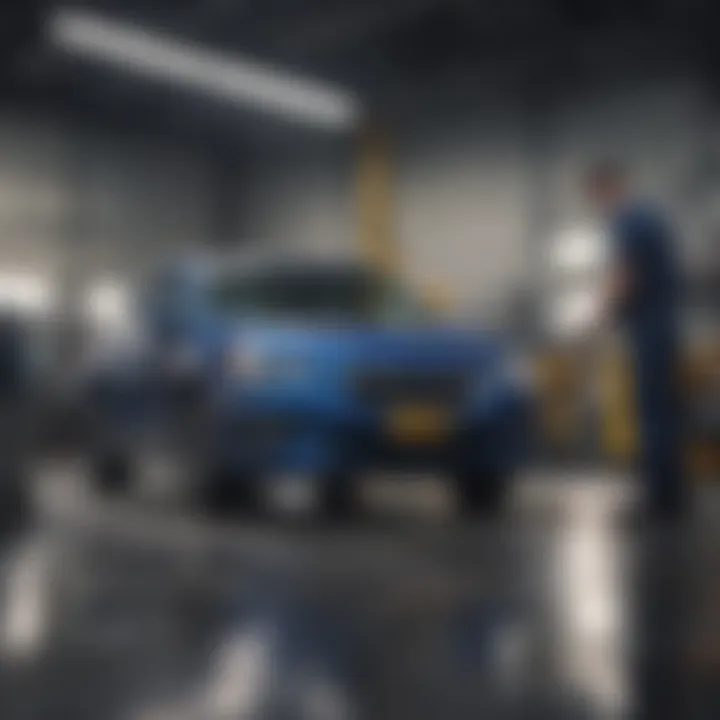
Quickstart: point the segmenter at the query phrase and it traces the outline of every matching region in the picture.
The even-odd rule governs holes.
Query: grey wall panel
[[[354,180],[354,159],[349,149],[344,147],[333,153],[321,152],[315,157],[289,158],[274,158],[268,162],[256,162],[245,171],[245,182],[239,192],[237,242],[266,243],[279,247],[311,252],[348,254],[355,251]]]
[[[110,133],[93,134],[26,117],[6,115],[0,118],[0,277],[11,272],[34,273],[47,278],[56,289],[57,297],[64,296],[66,286],[74,287],[101,275],[134,276],[158,260],[186,247],[194,248],[207,242],[211,208],[209,165],[202,156],[154,138],[123,138]]]
[[[75,162],[80,163],[79,173],[81,212],[81,229],[78,243],[86,249],[88,262],[96,268],[115,268],[127,272],[138,270],[169,254],[201,245],[206,241],[210,222],[209,180],[206,168],[199,159],[153,141],[92,137],[80,139]]]
[[[477,115],[459,122],[450,122],[434,130],[404,133],[400,136],[399,169],[399,231],[408,273],[424,282],[436,282],[447,287],[460,307],[493,311],[493,307],[521,278],[527,232],[527,174],[520,114],[510,115],[502,122]]]
[[[62,234],[70,203],[70,197],[63,173],[65,145],[61,132],[51,126],[39,123],[30,123],[19,118],[0,118],[0,265],[25,269],[27,265],[54,272],[61,258]]]

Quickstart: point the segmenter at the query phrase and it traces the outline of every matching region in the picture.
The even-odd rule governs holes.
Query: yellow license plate
[[[404,444],[438,444],[446,441],[452,430],[452,418],[446,409],[435,406],[409,404],[398,406],[389,411],[387,419],[387,432],[394,441]]]

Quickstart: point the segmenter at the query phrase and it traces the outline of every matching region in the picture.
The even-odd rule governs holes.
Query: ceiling
[[[228,52],[240,52],[319,77],[334,80],[356,90],[367,104],[380,113],[413,112],[445,102],[451,96],[470,98],[480,84],[494,81],[501,86],[527,92],[540,89],[543,95],[583,86],[612,67],[627,75],[664,65],[718,66],[714,38],[710,36],[712,4],[703,0],[475,0],[87,0],[79,6]],[[48,13],[63,4],[50,0],[11,3],[0,36],[2,79],[5,94],[30,98],[68,111],[107,116],[123,123],[153,123],[183,130],[209,128],[237,135],[237,127],[258,126],[257,117],[207,103],[199,104],[178,92],[152,87],[140,80],[85,65],[62,63],[43,46],[41,28]]]

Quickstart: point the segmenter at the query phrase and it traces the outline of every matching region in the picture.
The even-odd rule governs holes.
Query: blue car
[[[492,512],[501,509],[527,443],[529,388],[499,344],[489,336],[439,321],[422,300],[396,279],[357,263],[273,258],[251,262],[198,262],[167,270],[156,278],[143,302],[143,339],[131,353],[116,352],[93,371],[90,389],[93,464],[97,481],[105,488],[119,489],[162,477],[184,496],[213,505],[241,499],[252,507],[268,478],[307,482],[319,488],[323,509],[334,515],[352,511],[359,477],[377,471],[440,471],[455,484],[462,508],[469,512]]]

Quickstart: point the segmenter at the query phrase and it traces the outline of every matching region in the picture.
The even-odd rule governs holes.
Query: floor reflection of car
[[[513,370],[514,364],[493,338],[437,320],[418,297],[396,280],[358,264],[268,259],[245,264],[200,262],[166,271],[154,281],[143,307],[147,338],[131,359],[118,353],[95,369],[91,383],[95,433],[92,448],[97,480],[104,486],[117,489],[163,477],[183,493],[207,503],[223,502],[231,495],[252,504],[269,478],[314,484],[328,513],[344,514],[354,508],[358,478],[373,471],[439,471],[455,483],[462,507],[469,512],[501,509],[523,448],[528,401],[526,389]]]

